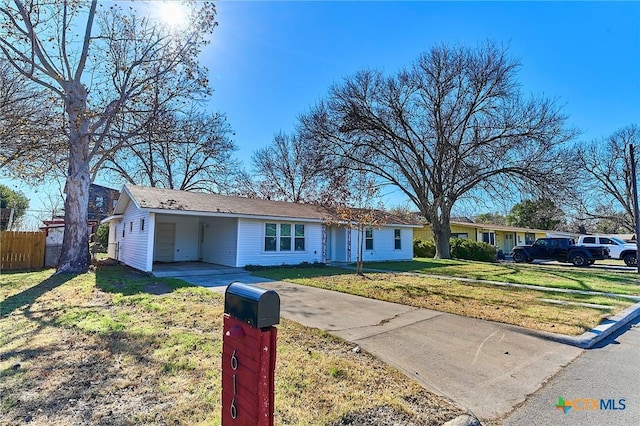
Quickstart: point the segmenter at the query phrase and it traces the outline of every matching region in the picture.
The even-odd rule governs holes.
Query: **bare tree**
[[[516,77],[519,64],[508,56],[506,49],[489,43],[476,49],[442,45],[422,54],[412,66],[388,78],[378,71],[364,70],[331,88],[328,97],[301,118],[303,131],[324,154],[342,158],[354,168],[368,171],[399,188],[431,223],[436,244],[436,257],[449,258],[450,219],[452,208],[459,199],[475,191],[493,193],[536,188],[541,192],[552,187],[557,193],[570,179],[566,156],[558,149],[576,133],[565,128],[566,119],[552,100],[534,97],[526,99],[520,93]]]
[[[59,171],[58,165],[64,153],[64,136],[62,115],[58,113],[59,109],[55,99],[48,98],[45,92],[37,87],[28,79],[19,73],[5,60],[0,57],[0,168],[2,175],[16,179],[28,180],[35,183],[42,182],[54,172]]]
[[[326,205],[339,204],[344,204],[348,198],[350,181],[353,177],[343,165],[330,156],[324,156],[308,141],[296,133],[290,135],[280,132],[274,138],[271,144],[264,148],[256,150],[253,155],[252,160],[256,176],[253,180],[256,194],[261,198],[265,198],[293,202],[317,203]]]
[[[356,273],[360,276],[364,276],[364,251],[367,239],[372,242],[372,236],[367,238],[374,229],[379,229],[386,223],[391,215],[385,212],[382,205],[376,200],[379,200],[379,188],[374,179],[365,172],[360,172],[351,181],[351,186],[349,204],[341,204],[329,207],[332,214],[333,222],[328,222],[329,224],[334,223],[348,227],[356,232]]]
[[[636,125],[628,125],[608,137],[601,140],[595,140],[590,143],[578,145],[576,149],[587,188],[585,188],[582,207],[582,214],[587,219],[598,219],[606,229],[617,229],[621,231],[634,232],[635,226],[633,207],[631,164],[628,147],[632,144],[639,146],[640,142],[640,128]]]
[[[100,163],[98,156],[117,150],[123,138],[109,138],[113,123],[124,116],[129,106],[143,104],[159,77],[180,76],[176,81],[191,81],[206,91],[207,81],[204,70],[197,61],[201,49],[215,26],[215,8],[212,4],[191,2],[190,25],[179,33],[136,14],[133,8],[126,12],[115,4],[101,11],[96,0],[84,2],[66,0],[55,2],[44,0],[20,1],[3,1],[0,7],[0,54],[21,74],[36,84],[51,97],[63,102],[67,137],[65,149],[67,160],[64,238],[58,273],[76,273],[88,270],[89,263],[88,236],[86,231],[91,163]],[[176,84],[166,88],[174,97],[189,96],[193,86]]]
[[[239,164],[230,157],[236,147],[230,138],[232,133],[224,115],[219,113],[211,114],[199,112],[192,108],[185,115],[169,111],[158,115],[156,119],[150,120],[144,131],[129,137],[119,150],[114,152],[102,162],[101,170],[129,183],[189,191],[210,192],[221,192],[226,185],[226,177],[234,172]]]

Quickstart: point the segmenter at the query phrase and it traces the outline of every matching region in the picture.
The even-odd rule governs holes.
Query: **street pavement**
[[[586,351],[567,367],[562,370],[509,416],[503,423],[506,426],[532,425],[549,426],[559,425],[586,426],[617,426],[640,425],[640,320],[638,318],[594,348]],[[574,408],[569,408],[566,413],[556,407],[559,397],[574,404]],[[585,403],[584,399],[597,400],[597,404]],[[600,400],[606,400],[602,408]],[[609,400],[615,401],[615,408]]]
[[[254,284],[278,292],[281,300],[281,316],[308,326],[325,330],[350,342],[400,370],[426,387],[468,410],[481,420],[493,420],[504,417],[563,368],[582,353],[582,349],[545,339],[518,327],[369,299],[357,296],[283,282],[270,281],[246,274],[232,277],[183,277],[186,281],[205,286],[222,294],[228,283],[233,280]]]

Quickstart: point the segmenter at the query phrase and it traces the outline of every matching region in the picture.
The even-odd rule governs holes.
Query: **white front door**
[[[174,262],[174,256],[175,228],[175,223],[157,223],[156,228],[156,234],[154,252],[154,260],[161,262]]]

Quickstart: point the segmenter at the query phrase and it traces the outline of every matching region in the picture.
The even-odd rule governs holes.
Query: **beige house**
[[[515,245],[531,244],[538,238],[546,237],[551,231],[515,227],[507,226],[457,221],[450,221],[451,238],[462,238],[490,244],[499,248],[505,253],[509,253]],[[421,228],[414,229],[414,238],[425,240],[433,240],[433,236],[430,224],[426,224]]]

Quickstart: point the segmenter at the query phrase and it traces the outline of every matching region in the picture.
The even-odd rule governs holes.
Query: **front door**
[[[515,242],[514,233],[505,233],[504,238],[504,242],[503,249],[504,253],[510,253],[514,246],[515,246]]]
[[[156,235],[154,249],[154,260],[160,262],[174,262],[174,256],[175,228],[175,223],[157,223],[156,228]]]

